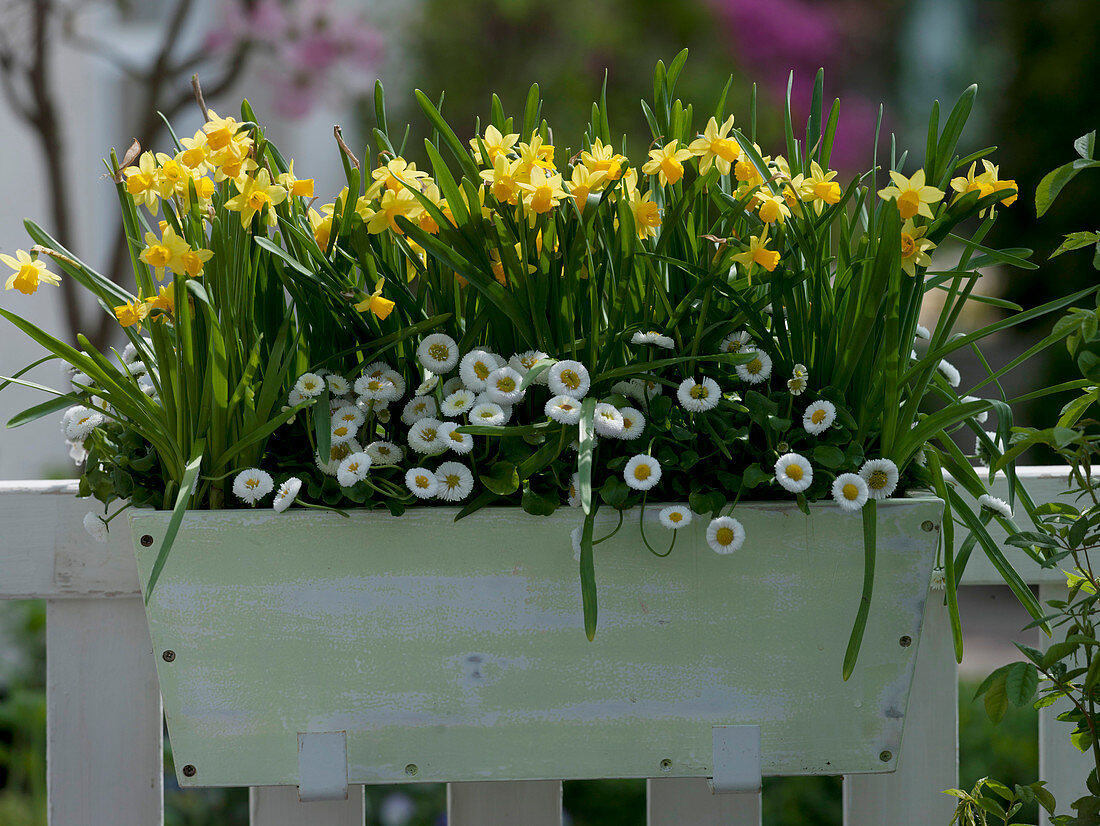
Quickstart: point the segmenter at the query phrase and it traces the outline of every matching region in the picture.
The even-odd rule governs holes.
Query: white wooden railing
[[[72,482],[0,482],[0,599],[44,598],[47,602],[47,760],[50,826],[161,826],[163,819],[162,713],[151,644],[127,530],[116,530],[106,545],[89,540],[81,524],[89,502],[76,499]],[[949,823],[954,802],[941,791],[957,785],[958,745],[957,703],[958,679],[945,608],[932,595],[926,615],[897,773],[844,778],[844,821],[847,826],[925,826]],[[449,826],[558,826],[561,822],[561,782],[552,781],[450,784],[447,797]],[[653,779],[648,782],[648,824],[656,826],[758,826],[761,816],[760,795],[711,795],[703,779]],[[299,804],[294,787],[261,787],[250,790],[251,826],[361,826],[365,819],[363,787],[355,787],[347,802]],[[1061,709],[1057,706],[1039,712],[1040,773],[1064,808],[1084,792],[1089,762],[1069,744],[1067,724],[1054,720]],[[1042,570],[1014,548],[1004,547],[1026,580],[1039,588],[1041,600],[1064,592],[1064,580],[1057,571]],[[1036,501],[1052,501],[1063,493],[1065,473],[1061,468],[1027,468],[1020,473]],[[975,551],[963,580],[968,585],[999,584],[997,572]],[[1020,630],[1004,628],[1006,639]]]

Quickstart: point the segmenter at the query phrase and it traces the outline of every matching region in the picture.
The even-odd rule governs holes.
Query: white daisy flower
[[[296,389],[292,389],[288,397],[287,403],[291,407],[296,407],[307,401],[309,397],[306,396]]]
[[[946,577],[944,568],[940,566],[936,566],[932,572],[930,582],[930,589],[936,591],[943,591],[946,587]]]
[[[357,429],[364,423],[365,419],[363,412],[355,405],[345,404],[332,411],[331,418],[334,423],[339,422],[346,424]]]
[[[445,398],[442,405],[442,414],[446,417],[458,417],[469,411],[475,405],[476,395],[473,391],[464,388],[455,391]]]
[[[977,500],[980,507],[991,511],[1007,519],[1013,518],[1013,511],[1005,500],[986,494],[982,494]]]
[[[746,364],[738,364],[734,366],[738,375],[742,380],[752,384],[762,383],[770,377],[772,370],[772,360],[765,352],[758,350],[752,350],[754,358]]]
[[[565,395],[557,395],[547,401],[544,409],[547,416],[554,421],[569,425],[573,425],[579,422],[581,414],[581,402],[573,397]]]
[[[792,396],[799,396],[807,389],[809,376],[806,366],[801,364],[795,364],[792,371],[792,377],[787,383],[788,389]]]
[[[88,388],[94,386],[92,379],[84,373],[78,372],[70,375],[70,382],[73,389],[79,392]]]
[[[622,380],[614,384],[611,388],[611,393],[621,395],[625,397],[641,403],[645,401],[643,384],[637,380]]]
[[[775,479],[787,492],[798,493],[804,491],[810,487],[813,479],[813,471],[809,461],[799,454],[791,452],[780,456],[775,465]]]
[[[984,410],[973,417],[976,422],[980,424],[984,424],[988,420],[989,412],[988,410]],[[962,403],[983,401],[985,400],[974,396],[968,395],[961,398]]]
[[[350,455],[361,451],[361,445],[353,439],[348,441],[330,445],[330,456],[327,462],[322,461],[319,453],[315,453],[315,462],[318,468],[326,475],[335,477],[341,462]]]
[[[492,402],[482,402],[475,405],[469,412],[469,420],[471,424],[495,426],[499,426],[504,425],[507,420],[504,409],[499,405]]]
[[[866,481],[856,473],[844,473],[837,477],[832,486],[832,495],[835,501],[844,511],[853,512],[861,510],[869,498],[869,490]]]
[[[341,462],[337,471],[337,477],[339,484],[343,487],[351,487],[367,477],[372,461],[371,457],[366,452],[358,452],[350,455]]]
[[[809,405],[803,415],[803,427],[808,433],[816,435],[822,433],[829,428],[836,418],[836,408],[830,401],[820,400]]]
[[[232,488],[234,494],[243,501],[249,504],[254,504],[264,497],[273,490],[274,484],[271,475],[259,468],[251,468],[243,471],[235,477]]]
[[[727,516],[723,516],[712,519],[707,528],[707,541],[712,550],[719,554],[732,554],[741,548],[745,540],[745,531],[743,526],[737,519]]]
[[[417,357],[423,367],[432,372],[440,375],[450,372],[458,362],[459,355],[457,343],[450,337],[441,333],[437,333],[425,337],[417,349]]]
[[[631,441],[640,437],[644,431],[645,425],[645,419],[643,414],[638,410],[632,407],[623,407],[619,412],[623,421],[623,426],[622,430],[619,434],[619,438],[627,441]]]
[[[519,389],[522,381],[522,376],[510,367],[506,366],[493,371],[487,379],[485,392],[489,400],[501,405],[514,405],[523,399],[526,391]]]
[[[684,380],[679,386],[677,392],[677,397],[682,407],[689,412],[699,412],[712,409],[718,405],[721,397],[721,391],[719,385],[713,379],[705,378],[700,382],[696,382],[692,377]]]
[[[386,441],[375,441],[367,445],[364,451],[371,459],[373,464],[379,466],[386,466],[396,464],[403,458],[403,450],[396,444]]]
[[[753,342],[747,331],[739,331],[725,337],[720,345],[720,352],[725,353],[738,353]]]
[[[689,508],[682,505],[672,505],[664,508],[659,511],[658,516],[661,525],[669,529],[674,530],[686,527],[692,523],[693,516]]]
[[[643,332],[639,331],[634,333],[631,340],[631,344],[651,344],[666,349],[673,349],[675,345],[674,340],[670,337],[654,331]]]
[[[392,369],[389,364],[383,361],[377,361],[369,364],[361,370],[361,375],[376,378],[381,378],[388,371]]]
[[[984,443],[981,435],[975,436],[975,448],[974,453],[980,464],[985,467],[988,467],[993,457],[992,450],[988,445]],[[983,431],[985,437],[995,446],[997,445],[997,435],[995,432]]]
[[[126,343],[126,345],[122,353],[122,362],[128,365],[134,362],[138,359],[138,352],[136,347],[132,342]]]
[[[360,400],[392,402],[399,398],[400,394],[395,384],[384,376],[374,376],[362,375],[355,381],[354,388]]]
[[[412,425],[418,420],[423,418],[436,416],[437,408],[435,400],[429,396],[422,396],[420,397],[414,397],[407,402],[404,407],[401,416],[401,421],[407,425]]]
[[[539,361],[549,358],[547,354],[538,350],[530,350],[520,354],[516,354],[509,358],[508,365],[522,376],[526,377],[526,375]],[[547,385],[547,374],[545,370],[534,380],[534,384]]]
[[[579,362],[574,360],[563,360],[555,363],[548,371],[548,381],[550,392],[554,395],[567,395],[577,399],[583,398],[590,388],[591,382],[587,368]]]
[[[355,438],[357,434],[358,427],[353,424],[337,420],[334,420],[331,427],[330,440],[332,444],[337,444],[347,442]]]
[[[664,386],[654,378],[635,378],[630,381],[638,388],[639,400],[651,400],[664,393]]]
[[[476,392],[481,392],[485,390],[487,380],[490,374],[502,366],[492,354],[480,349],[475,349],[466,354],[461,361],[459,372],[461,380],[466,387]]]
[[[331,395],[335,397],[347,396],[351,390],[351,383],[344,377],[333,373],[329,373],[324,377],[327,384]]]
[[[579,488],[579,473],[573,473],[571,477],[567,497],[568,506],[575,508],[580,508],[582,504]]]
[[[388,424],[391,418],[391,414],[388,408],[384,407],[377,411],[377,417],[379,422],[383,425]]]
[[[866,461],[860,469],[858,474],[867,482],[869,497],[878,500],[887,499],[893,494],[897,487],[899,479],[899,470],[896,464],[890,459],[884,458]]]
[[[148,366],[142,361],[136,361],[127,365],[126,366],[129,371],[131,376],[135,378],[148,374]]]
[[[87,533],[97,542],[104,543],[108,542],[108,527],[104,520],[93,512],[87,512],[83,519],[83,525]]]
[[[465,387],[465,385],[460,377],[455,376],[443,382],[441,389],[441,394],[444,398],[454,392]]]
[[[435,470],[435,477],[437,484],[436,496],[446,501],[460,501],[464,499],[472,492],[474,484],[473,476],[469,468],[458,462],[444,462]]]
[[[654,487],[660,480],[662,473],[661,465],[652,457],[644,454],[637,454],[628,461],[624,469],[624,478],[628,486],[636,490],[648,490]]]
[[[959,387],[961,380],[961,376],[958,370],[948,361],[941,359],[937,366],[937,368],[944,377],[949,385],[953,388]]]
[[[472,451],[474,444],[472,436],[457,432],[457,429],[462,425],[452,422],[445,422],[439,427],[440,437],[448,448],[459,454],[466,454]]]
[[[930,340],[931,336],[931,333],[929,329],[923,325],[917,324],[915,330],[915,338],[926,340]]]
[[[156,397],[156,389],[152,381],[146,376],[141,376],[138,382],[138,389],[146,395],[152,397]]]
[[[396,396],[394,400],[401,398],[405,394],[407,387],[405,380],[401,374],[394,370],[387,370],[382,373],[382,378],[392,383],[396,391]]]
[[[438,489],[438,482],[433,471],[422,467],[414,467],[405,474],[405,483],[410,492],[419,498],[426,499],[433,497]]]
[[[439,382],[439,377],[429,371],[425,371],[425,376],[414,392],[414,395],[418,397],[427,395],[432,392]]]
[[[597,435],[606,438],[620,438],[624,427],[623,417],[619,410],[609,403],[600,403],[595,406],[594,419],[594,428]]]
[[[68,454],[76,466],[84,464],[88,454],[82,443],[66,440],[66,445],[68,449]]]
[[[447,449],[447,445],[442,438],[440,432],[441,422],[433,418],[422,418],[415,422],[411,427],[408,434],[408,441],[411,448],[418,453],[425,455],[436,455],[443,452]]]
[[[105,417],[99,412],[83,406],[75,406],[66,413],[65,435],[69,440],[82,443],[94,429],[105,422]]]
[[[325,387],[324,379],[315,372],[305,372],[297,380],[294,389],[298,391],[302,396],[309,398],[313,398],[321,395]]]
[[[276,493],[273,504],[273,509],[277,512],[281,513],[288,509],[295,500],[301,488],[302,484],[301,480],[296,477],[290,477],[280,485]]]

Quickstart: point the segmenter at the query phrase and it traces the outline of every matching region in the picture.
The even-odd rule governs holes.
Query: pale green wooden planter
[[[184,786],[297,784],[299,732],[345,732],[350,783],[711,775],[713,725],[759,724],[765,775],[885,772],[895,769],[942,512],[940,500],[925,498],[880,502],[874,599],[857,669],[848,683],[840,680],[843,654],[859,599],[863,567],[861,519],[823,503],[807,518],[791,504],[742,504],[736,509],[749,537],[739,553],[719,557],[705,543],[706,518],[683,531],[670,558],[655,558],[639,542],[636,511],[616,537],[595,547],[600,629],[590,644],[583,631],[578,573],[569,534],[581,521],[575,509],[535,518],[515,509],[487,509],[453,524],[454,508],[414,508],[398,519],[377,511],[353,513],[350,519],[313,510],[189,512],[147,609],[179,782]],[[130,518],[142,583],[146,583],[170,514],[138,510]],[[669,539],[647,508],[647,535],[656,548]],[[615,513],[600,511],[597,536],[615,525]]]

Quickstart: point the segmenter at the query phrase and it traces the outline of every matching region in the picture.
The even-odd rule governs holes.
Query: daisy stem
[[[113,519],[132,506],[132,502],[128,502],[121,507],[113,514],[108,517],[104,518],[101,517],[105,524],[109,524]]]
[[[654,550],[649,544],[645,534],[644,520],[646,493],[643,497],[641,505],[639,509],[639,523],[640,533],[643,543],[652,555],[659,557],[666,557],[670,554],[675,543],[676,535],[676,531],[673,531],[673,538],[669,548],[666,552],[660,553]]]
[[[324,511],[330,511],[338,514],[346,518],[350,518],[350,515],[346,512],[340,509],[306,502],[300,499],[296,499],[297,504],[303,507]]]
[[[597,540],[593,540],[593,545],[595,545],[610,539],[615,536],[622,526],[624,521],[624,514],[622,509],[616,509],[619,516],[619,520],[615,529],[605,536]]]

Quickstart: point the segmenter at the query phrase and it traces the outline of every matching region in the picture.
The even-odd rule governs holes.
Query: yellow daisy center
[[[461,481],[459,476],[456,474],[450,474],[446,476],[445,483],[448,489],[453,489],[459,486]]]
[[[785,469],[786,474],[791,480],[799,481],[803,478],[804,472],[801,466],[797,464],[790,464]]]
[[[849,482],[842,486],[842,494],[844,498],[850,501],[854,501],[858,499],[859,495],[859,488],[853,483]]]
[[[876,490],[884,489],[888,483],[888,476],[886,472],[882,470],[876,470],[871,473],[868,483],[869,487]]]
[[[751,375],[755,375],[763,371],[763,366],[762,362],[757,356],[746,365],[746,369]]]
[[[506,393],[510,393],[514,391],[516,387],[515,381],[511,377],[505,376],[498,379],[496,383],[496,386],[499,391]]]
[[[348,465],[347,470],[352,473],[358,473],[360,466],[358,462],[354,462]]]
[[[339,436],[341,437],[347,435],[349,431],[347,426],[341,425],[333,429],[333,435]]]
[[[245,485],[250,489],[256,489],[259,485],[259,479],[255,478],[250,478],[246,480]]]
[[[428,348],[428,353],[435,361],[446,361],[450,354],[448,346],[442,343],[433,343]]]
[[[429,442],[434,441],[437,437],[437,433],[436,429],[432,428],[426,428],[422,430],[421,434],[424,441]]]
[[[484,362],[478,361],[474,363],[473,368],[475,374],[480,380],[484,380],[487,378],[491,371]]]
[[[651,475],[652,471],[649,465],[645,463],[640,463],[633,471],[634,478],[640,481],[646,481]]]
[[[826,412],[824,408],[816,408],[811,414],[810,419],[813,424],[821,424],[824,420],[826,416]]]
[[[715,538],[719,545],[726,546],[732,544],[734,537],[734,533],[731,528],[723,526],[717,530]]]
[[[704,384],[695,384],[689,392],[689,397],[699,400],[709,398],[709,391]]]
[[[676,523],[682,521],[683,517],[681,513],[677,511],[672,511],[668,516],[669,521]]]
[[[417,474],[414,479],[416,486],[422,489],[426,489],[430,487],[430,480],[427,476],[422,474]]]
[[[581,384],[581,380],[579,375],[574,370],[566,369],[561,372],[560,377],[561,383],[573,391],[579,388]]]

